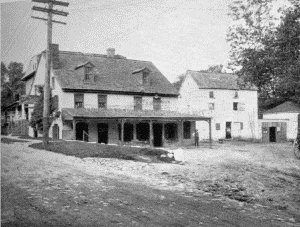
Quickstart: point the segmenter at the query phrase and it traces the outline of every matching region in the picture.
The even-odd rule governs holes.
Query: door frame
[[[163,145],[163,123],[159,123],[155,122],[157,123],[153,123],[153,146],[156,147],[162,147]]]
[[[269,142],[277,142],[277,134],[276,136],[277,127],[273,126],[271,127],[269,127]],[[272,128],[272,132],[271,134],[271,130]],[[274,141],[273,139],[274,137]]]
[[[225,138],[228,139],[232,139],[232,132],[231,134],[232,128],[232,122],[225,122]],[[230,130],[229,131],[227,130],[229,127]]]
[[[97,126],[98,142],[99,143],[103,143],[108,144],[109,136],[109,124],[107,123],[98,123]],[[107,130],[106,129],[105,141],[100,140],[100,138],[104,138],[102,137],[100,137],[99,130],[99,129],[101,125],[104,125]]]

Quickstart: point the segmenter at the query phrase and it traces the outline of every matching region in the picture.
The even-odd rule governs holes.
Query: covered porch
[[[64,139],[70,139],[109,144],[115,144],[126,145],[124,144],[157,147],[168,147],[172,146],[176,147],[194,145],[194,138],[193,133],[195,129],[195,121],[207,121],[210,126],[210,134],[209,132],[210,144],[212,139],[211,132],[211,118],[175,112],[157,111],[138,111],[99,109],[95,110],[79,109],[65,109],[62,111],[64,125],[62,134]]]

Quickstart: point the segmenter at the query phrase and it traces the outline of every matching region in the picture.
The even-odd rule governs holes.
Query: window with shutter
[[[140,97],[136,96],[135,98],[134,96],[134,109],[135,111],[142,110],[142,97]]]
[[[237,111],[238,109],[238,102],[234,102],[233,105],[233,110]]]
[[[157,97],[159,98],[155,98],[154,96],[153,101],[153,108],[156,112],[157,111],[161,110],[161,98]]]
[[[74,108],[84,108],[84,94],[74,94]]]
[[[105,109],[107,108],[107,95],[104,95],[98,94],[98,108]]]

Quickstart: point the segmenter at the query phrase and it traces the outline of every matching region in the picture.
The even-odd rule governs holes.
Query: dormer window
[[[131,73],[136,75],[136,79],[138,80],[140,84],[145,86],[150,84],[150,72],[151,72],[147,67],[143,67],[145,68],[137,69]]]
[[[149,82],[149,72],[145,71],[143,73],[143,82],[142,80],[143,85],[147,85]]]
[[[90,62],[86,62],[81,64],[80,64],[75,67],[75,71],[76,70],[80,71],[81,75],[83,74],[83,79],[81,79],[85,82],[91,83],[95,82],[94,73],[94,68],[95,66]]]
[[[85,69],[85,80],[90,81],[92,77],[92,67],[88,66],[86,66]]]

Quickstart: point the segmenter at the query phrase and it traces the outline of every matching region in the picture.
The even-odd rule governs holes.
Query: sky
[[[68,25],[53,24],[53,35],[52,42],[59,44],[60,50],[90,53],[106,54],[106,48],[116,48],[116,53],[131,59],[152,61],[156,66],[171,82],[175,81],[178,75],[185,73],[187,69],[194,70],[206,69],[211,65],[220,64],[227,65],[230,47],[226,40],[226,33],[231,21],[228,15],[228,4],[234,0],[216,0],[210,1],[196,0],[69,0],[60,0],[70,2],[69,7],[56,6],[55,8],[69,13],[68,17],[54,16],[54,20],[64,21]],[[46,7],[46,4],[35,3],[29,1],[12,1],[1,3],[1,61],[7,64],[11,61],[23,62],[25,71],[30,58],[46,48],[47,28],[46,21],[34,19],[30,16],[46,17],[47,14],[31,10],[33,5]]]

